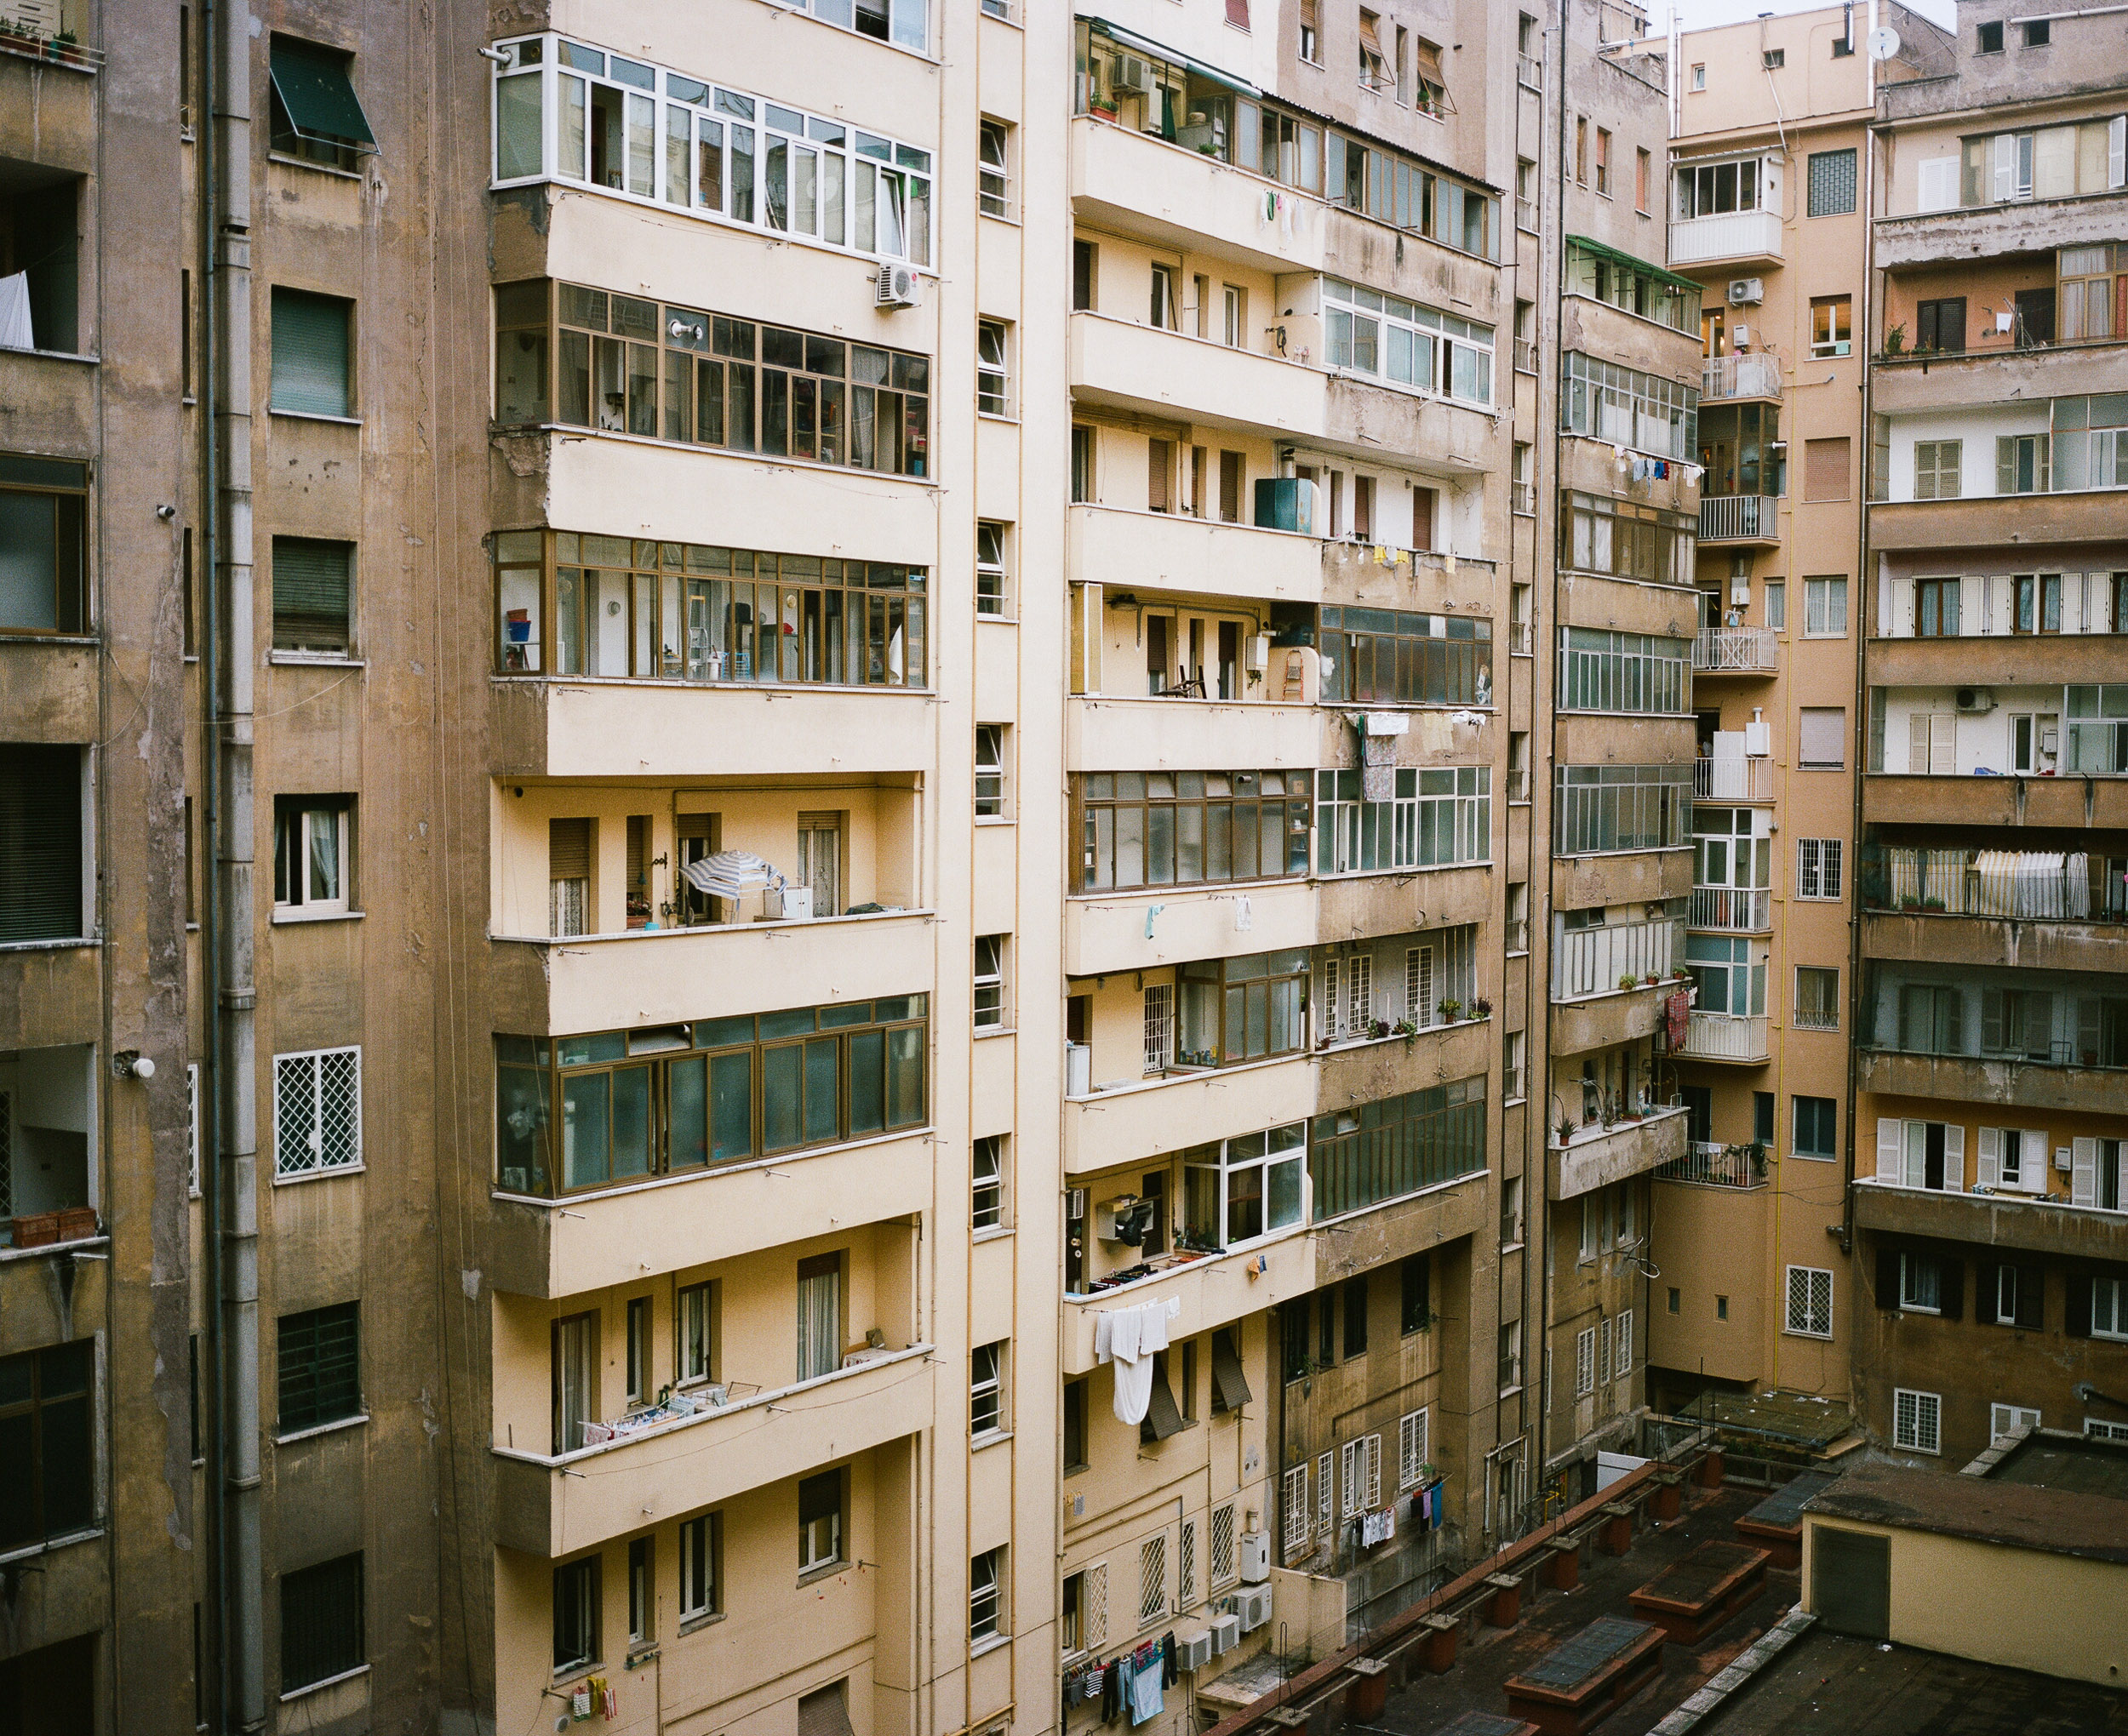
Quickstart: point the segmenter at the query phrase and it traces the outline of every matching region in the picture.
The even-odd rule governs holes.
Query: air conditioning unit
[[[1179,1669],[1185,1672],[1193,1672],[1206,1667],[1212,1656],[1212,1639],[1209,1630],[1193,1633],[1176,1635],[1176,1660]]]
[[[1271,1621],[1273,1603],[1271,1586],[1264,1585],[1245,1586],[1228,1598],[1230,1611],[1238,1620],[1240,1632],[1247,1635]]]
[[[1959,713],[1984,714],[1993,711],[1996,704],[1992,690],[1976,688],[1962,688],[1956,690],[1955,698],[1956,709]]]
[[[1221,1613],[1213,1619],[1210,1629],[1211,1650],[1213,1657],[1220,1656],[1238,1646],[1240,1636],[1239,1617],[1233,1613]]]
[[[1763,278],[1753,277],[1732,280],[1728,283],[1727,300],[1730,306],[1756,306],[1763,301]]]
[[[1247,1532],[1240,1536],[1240,1577],[1246,1584],[1259,1584],[1267,1580],[1269,1569],[1267,1533],[1261,1532]]]
[[[1115,95],[1148,94],[1152,87],[1152,74],[1147,63],[1139,57],[1125,54],[1117,56],[1113,63],[1112,91]]]
[[[914,272],[905,266],[882,263],[876,279],[875,306],[880,308],[914,307],[919,305],[920,291],[918,281]]]

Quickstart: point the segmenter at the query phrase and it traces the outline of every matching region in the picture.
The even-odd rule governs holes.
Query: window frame
[[[554,1643],[551,1660],[551,1674],[555,1680],[576,1676],[597,1667],[604,1653],[603,1597],[603,1559],[599,1551],[595,1551],[558,1565],[552,1569],[551,1594]],[[571,1584],[569,1628],[589,1640],[588,1651],[563,1658],[564,1575]]]
[[[1011,134],[1014,129],[1010,123],[985,115],[979,119],[978,185],[978,214],[1004,221],[1015,220],[1012,200]]]
[[[1008,995],[1006,979],[1010,936],[1004,933],[975,936],[972,978],[974,991],[971,1022],[976,1032],[994,1034],[1009,1029]]]
[[[275,879],[272,909],[277,920],[353,914],[354,796],[335,794],[308,797],[275,797]],[[332,890],[314,895],[312,889],[317,863],[314,853],[322,834],[329,837],[337,883]],[[300,886],[291,880],[291,875],[300,875]]]
[[[693,1625],[720,1616],[724,1613],[722,1605],[721,1509],[681,1520],[678,1528],[676,1609],[682,1633]]]
[[[1784,1276],[1784,1333],[1830,1340],[1834,1337],[1834,1304],[1836,1281],[1834,1271],[1792,1264],[1786,1266]],[[1820,1323],[1816,1293],[1822,1278],[1824,1295],[1822,1327]],[[1797,1278],[1804,1278],[1803,1306],[1799,1317]]]
[[[1336,373],[1353,374],[1386,389],[1413,396],[1490,409],[1495,404],[1496,330],[1426,306],[1326,275],[1319,280],[1323,318],[1324,366]],[[1393,338],[1401,334],[1409,355],[1411,378],[1399,380],[1392,370]],[[1426,379],[1417,377],[1420,355],[1427,357]],[[1372,337],[1362,344],[1362,326],[1372,325]]]
[[[1797,840],[1797,864],[1794,896],[1799,900],[1838,902],[1844,900],[1844,838],[1805,838]]]
[[[1014,414],[1011,393],[1010,344],[1011,326],[1010,322],[985,317],[977,322],[976,382],[976,407],[978,414],[1010,419]]]
[[[358,391],[357,303],[351,298],[312,291],[291,284],[276,283],[269,287],[268,414],[340,423],[359,421],[361,408]],[[292,369],[284,380],[281,365],[281,310],[288,308],[292,321],[300,309],[320,317],[329,306],[338,310],[342,321],[340,370],[337,393],[324,396],[336,408],[300,401],[304,393],[316,391],[323,373],[312,382],[299,381]],[[292,323],[289,328],[290,357],[294,360],[296,334]],[[284,383],[289,397],[282,397]]]
[[[996,1643],[1010,1636],[1004,1608],[1005,1588],[1005,1547],[1001,1545],[971,1556],[970,1573],[970,1611],[969,1637],[971,1647]]]
[[[1838,1161],[1839,1155],[1839,1099],[1820,1098],[1791,1094],[1791,1138],[1788,1156],[1809,1161]],[[1805,1146],[1799,1109],[1804,1103],[1830,1107],[1832,1128],[1826,1149]],[[1817,1137],[1822,1130],[1817,1124],[1823,1119],[1823,1111],[1814,1107],[1811,1112],[1812,1124],[1811,1137]]]
[[[273,654],[283,658],[315,658],[335,661],[346,661],[355,655],[357,608],[357,543],[342,540],[275,535],[271,538],[270,608]],[[284,611],[281,583],[286,557],[330,549],[339,551],[342,597],[337,630],[318,627],[330,618],[325,612],[295,608],[294,596]]]
[[[1942,1453],[1942,1395],[1895,1386],[1892,1396],[1892,1431],[1894,1449],[1940,1456]],[[1913,1400],[1910,1423],[1902,1423],[1902,1400]],[[1923,1417],[1927,1418],[1926,1433],[1930,1444],[1922,1444]]]
[[[1841,972],[1839,967],[1796,965],[1795,969],[1795,1021],[1798,1030],[1839,1031],[1841,1008],[1840,980]],[[1820,996],[1822,1004],[1829,999],[1829,1015],[1822,1004],[1816,1009],[1807,1009],[1804,979],[1808,976],[1830,979],[1830,996]]]
[[[363,1389],[359,1300],[283,1315],[276,1322],[277,1438],[286,1438],[363,1420],[366,1415]],[[346,1328],[345,1348],[337,1353],[347,1363],[343,1379],[329,1388],[320,1369],[326,1361],[325,1332],[343,1325]],[[306,1333],[309,1353],[308,1367],[292,1362],[291,1351],[301,1350]],[[310,1392],[306,1402],[300,1396],[306,1372]]]
[[[978,723],[975,728],[974,766],[974,814],[977,821],[1009,819],[1008,797],[1007,734],[1010,726],[999,723]]]
[[[281,1628],[280,1697],[283,1700],[368,1669],[366,1608],[367,1575],[363,1552],[359,1550],[279,1575]],[[317,1616],[327,1597],[346,1598],[352,1590],[352,1602],[335,1613],[352,1618],[353,1634],[335,1636],[341,1642],[336,1652],[327,1649],[329,1642],[306,1631],[296,1617],[306,1593],[316,1593],[319,1608],[311,1612]],[[316,1672],[301,1680],[290,1679],[304,1659],[306,1639],[315,1652],[310,1664]]]
[[[92,568],[95,540],[89,534],[90,467],[83,462],[11,452],[0,454],[0,503],[42,499],[51,502],[51,584],[53,625],[0,624],[0,637],[20,638],[84,637],[96,631],[93,608]],[[64,569],[73,568],[71,581]]]
[[[1250,769],[1198,772],[1075,773],[1069,780],[1073,814],[1079,840],[1069,889],[1073,895],[1173,886],[1244,884],[1305,877],[1310,871],[1310,793],[1307,772]],[[1281,859],[1275,871],[1262,873],[1262,845],[1275,823]],[[1258,871],[1235,875],[1237,833],[1253,838],[1250,862]],[[1210,871],[1223,819],[1227,875],[1214,877]],[[1200,876],[1186,879],[1182,871],[1193,831]],[[1129,834],[1135,825],[1137,878],[1123,878],[1133,843]],[[1153,879],[1164,842],[1170,877]]]
[[[13,1485],[28,1497],[19,1509],[28,1523],[0,1544],[8,1551],[99,1528],[102,1522],[96,1464],[102,1402],[96,1339],[84,1337],[22,1351],[3,1359],[4,1363],[27,1367],[30,1396],[0,1405],[0,1415],[12,1420],[26,1418],[26,1481]],[[49,1510],[54,1504],[47,1469],[48,1458],[56,1459],[79,1472],[79,1510],[66,1510],[55,1520]],[[47,1396],[48,1369],[62,1368],[58,1379],[65,1383],[77,1371],[80,1384]],[[78,1413],[79,1422],[69,1430],[57,1421],[62,1408]],[[47,1434],[64,1432],[48,1453]],[[76,1372],[60,1367],[71,1360],[79,1365]]]
[[[1857,208],[1859,159],[1856,149],[1851,146],[1808,153],[1805,166],[1805,208],[1809,218],[1853,215]],[[1839,166],[1841,158],[1845,158],[1844,202]],[[1821,179],[1820,163],[1826,164]]]
[[[975,580],[976,613],[979,619],[1010,619],[1011,615],[1010,589],[1010,525],[1004,521],[979,520],[976,526]]]
[[[970,1348],[970,1438],[979,1442],[1004,1437],[1011,1430],[1007,1411],[1009,1339],[1000,1339]]]
[[[359,1172],[364,1166],[362,1133],[362,1045],[344,1045],[312,1050],[278,1052],[274,1056],[274,1099],[275,1181]],[[351,1057],[352,1081],[346,1088],[352,1116],[341,1140],[349,1155],[335,1163],[323,1162],[324,1134],[323,1110],[327,1062],[340,1057]],[[283,1111],[283,1078],[307,1072],[315,1140],[306,1139],[306,1149],[314,1145],[317,1156],[308,1162],[290,1156],[287,1141],[291,1130]]]
[[[799,1572],[801,1578],[847,1568],[847,1481],[843,1469],[838,1467],[806,1477],[799,1482],[798,1494],[799,1545]],[[821,1505],[824,1489],[832,1479],[835,1499],[832,1509]],[[805,1517],[809,1500],[815,1509],[811,1518]],[[817,1529],[825,1523],[828,1528],[823,1533]]]
[[[1009,1166],[1009,1134],[978,1135],[971,1147],[971,1230],[977,1235],[1006,1231],[1011,1227]],[[989,1162],[986,1174],[986,1155]]]
[[[1193,1146],[1180,1153],[1183,1185],[1178,1239],[1187,1237],[1189,1246],[1233,1252],[1254,1247],[1304,1227],[1309,1219],[1306,1174],[1309,1150],[1304,1120]],[[1291,1216],[1274,1222],[1275,1191],[1290,1185]],[[1254,1203],[1256,1223],[1253,1233],[1236,1235],[1247,1224],[1237,1221],[1236,1203],[1246,1208]],[[1282,1183],[1276,1172],[1290,1172],[1290,1179]]]

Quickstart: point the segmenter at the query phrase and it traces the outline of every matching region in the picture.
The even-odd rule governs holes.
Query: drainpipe
[[[208,780],[214,875],[208,905],[214,1161],[204,1167],[215,1407],[213,1468],[220,1493],[215,1535],[220,1731],[258,1732],[265,1727],[257,1269],[255,985],[254,971],[253,643],[251,471],[250,88],[253,26],[247,0],[203,0],[207,123],[201,130],[209,295],[203,386],[208,585],[207,688],[212,718]]]

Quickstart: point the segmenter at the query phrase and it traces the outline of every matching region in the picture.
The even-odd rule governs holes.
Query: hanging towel
[[[1111,1359],[1113,1319],[1108,1312],[1097,1312],[1095,1318],[1095,1353],[1097,1362],[1106,1362]]]
[[[0,348],[26,351],[36,348],[26,272],[19,272],[0,278]]]
[[[1164,1706],[1162,1674],[1156,1658],[1136,1670],[1130,1684],[1130,1699],[1133,1727],[1142,1724],[1160,1713]]]
[[[1169,1320],[1179,1315],[1179,1297],[1145,1305],[1141,1311],[1139,1342],[1140,1354],[1149,1359],[1153,1353],[1169,1348]]]
[[[1235,901],[1234,926],[1237,933],[1251,932],[1253,925],[1253,914],[1250,899],[1245,894],[1237,895]]]

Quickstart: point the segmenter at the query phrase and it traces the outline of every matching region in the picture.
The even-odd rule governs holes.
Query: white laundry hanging
[[[1168,1322],[1180,1314],[1180,1298],[1170,1298],[1124,1309],[1101,1311],[1095,1317],[1095,1360],[1114,1362],[1114,1413],[1119,1420],[1130,1425],[1142,1422],[1148,1413],[1155,1354],[1169,1347]]]

